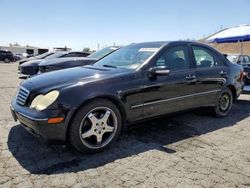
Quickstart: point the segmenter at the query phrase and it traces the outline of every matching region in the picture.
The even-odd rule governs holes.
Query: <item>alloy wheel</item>
[[[110,108],[104,107],[98,107],[93,109],[85,115],[86,116],[82,119],[79,131],[80,136],[82,143],[88,147],[88,148],[95,149],[101,148],[107,145],[113,138],[116,132],[117,128],[117,118],[115,114]]]
[[[225,93],[221,95],[219,102],[219,107],[222,112],[224,112],[228,110],[230,106],[230,96],[226,93]]]

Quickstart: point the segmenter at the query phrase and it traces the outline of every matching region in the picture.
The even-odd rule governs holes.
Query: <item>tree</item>
[[[89,52],[90,50],[90,48],[86,47],[88,48],[84,48],[83,51],[84,52]]]

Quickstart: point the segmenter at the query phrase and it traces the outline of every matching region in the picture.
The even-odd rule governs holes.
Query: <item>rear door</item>
[[[195,105],[198,106],[209,105],[214,104],[223,86],[226,82],[228,78],[229,72],[227,71],[229,71],[228,67],[224,64],[223,60],[219,57],[217,53],[210,49],[202,45],[191,45],[192,52],[193,56],[193,60],[196,68],[195,74],[196,74],[197,81],[196,86],[196,96]]]

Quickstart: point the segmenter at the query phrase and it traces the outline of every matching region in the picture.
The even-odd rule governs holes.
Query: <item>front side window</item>
[[[206,48],[199,46],[194,46],[192,47],[197,68],[206,68],[219,66],[223,66],[224,64],[222,62],[218,61],[215,54],[210,50]]]
[[[100,66],[107,67],[120,68],[131,69],[135,69],[139,67],[141,65],[148,59],[157,51],[159,50],[160,46],[139,45],[133,44],[135,45],[130,45],[122,48],[114,52],[100,60],[96,63],[93,65],[100,67]]]
[[[189,68],[188,50],[189,49],[185,46],[174,46],[176,47],[172,47],[165,52],[156,62],[155,66],[167,66],[171,71],[175,71],[187,69]]]

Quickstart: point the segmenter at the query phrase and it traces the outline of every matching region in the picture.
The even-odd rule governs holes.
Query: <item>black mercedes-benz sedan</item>
[[[30,60],[22,64],[18,67],[18,72],[20,75],[24,75],[31,76],[37,74],[38,70],[38,66],[41,62],[45,62],[47,60],[58,58],[76,57],[85,57],[89,55],[90,54],[86,52],[68,51],[59,51],[61,52],[56,52],[45,57],[41,59],[36,59]]]
[[[176,42],[152,42],[132,44],[122,48],[107,56],[91,66],[77,67],[42,74],[23,81],[11,103],[11,111],[14,119],[19,121],[27,130],[49,142],[69,143],[78,150],[82,152],[96,152],[101,151],[112,145],[118,137],[123,127],[136,122],[162,116],[167,114],[200,107],[210,107],[218,118],[227,116],[234,102],[242,92],[243,84],[243,67],[229,62],[224,56],[212,48],[205,45],[193,42],[178,41]]]
[[[80,66],[90,65],[93,64],[102,58],[110,54],[120,48],[121,47],[115,46],[110,46],[97,51],[93,53],[87,57],[65,58],[47,59],[39,63],[39,69],[38,73],[50,72],[53,71],[62,69],[75,67]]]

